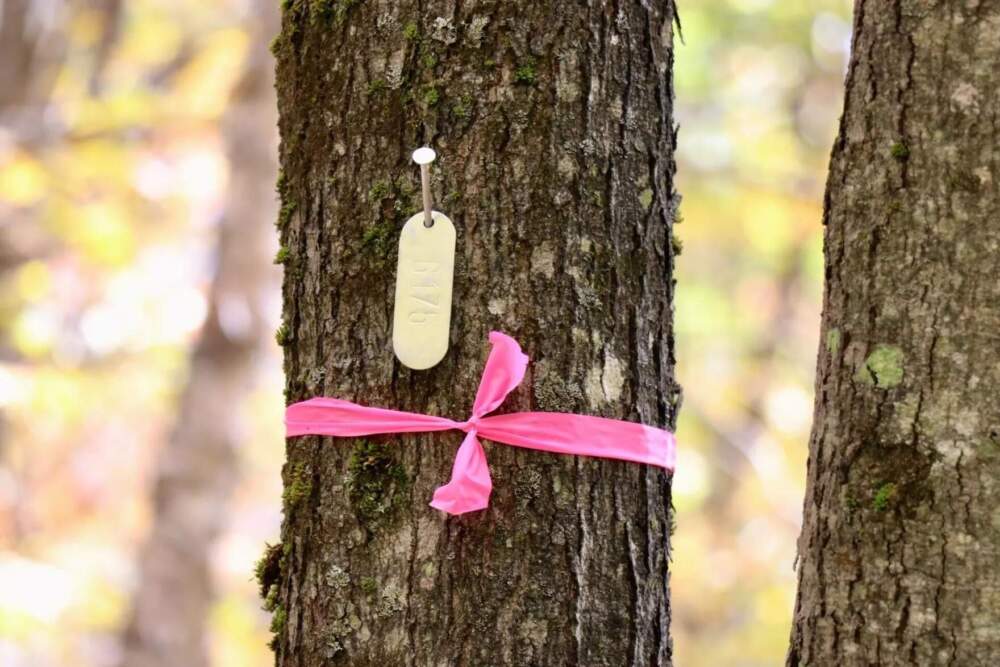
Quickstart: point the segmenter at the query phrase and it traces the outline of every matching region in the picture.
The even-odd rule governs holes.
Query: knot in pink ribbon
[[[309,434],[343,437],[355,437],[382,433],[427,432],[455,429],[464,431],[466,435],[455,457],[450,481],[435,491],[431,506],[454,515],[487,508],[492,486],[485,454],[477,435],[495,442],[542,451],[616,459],[652,465],[673,471],[675,463],[675,438],[669,431],[630,422],[568,413],[528,412],[489,416],[522,381],[529,360],[514,339],[500,332],[492,332],[489,337],[492,346],[475,399],[471,417],[463,423],[437,416],[368,407],[338,399],[317,397],[287,406],[285,418],[287,437]]]
[[[474,416],[467,420],[458,424],[458,428],[463,431],[467,433],[478,430],[479,421],[478,417]]]

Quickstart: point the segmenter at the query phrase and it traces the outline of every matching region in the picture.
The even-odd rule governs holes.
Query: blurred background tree
[[[170,440],[188,377],[190,352],[207,322],[230,171],[221,119],[246,62],[253,5],[239,0],[6,1],[0,32],[0,434],[0,665],[114,665],[123,657],[120,635],[140,578],[139,549],[152,529],[155,465]],[[680,3],[684,42],[677,44],[678,188],[684,197],[679,234],[685,245],[677,267],[678,376],[685,389],[674,500],[678,510],[672,579],[676,663],[682,667],[779,664],[785,655],[794,595],[793,557],[799,527],[820,306],[822,186],[841,100],[850,29],[848,0],[694,0]],[[281,377],[277,345],[254,361],[258,382],[243,404],[240,477],[219,539],[208,554],[216,591],[206,630],[210,657],[215,665],[270,665],[266,615],[250,579],[253,563],[280,526]],[[280,303],[275,289],[267,315],[276,329]],[[9,19],[20,5],[26,18]]]
[[[252,394],[258,375],[255,362],[272,340],[268,309],[279,276],[271,261],[277,247],[273,225],[277,210],[273,186],[277,171],[276,98],[274,92],[274,63],[267,46],[279,28],[279,8],[273,0],[254,0],[245,25],[250,38],[243,70],[231,94],[221,124],[224,151],[230,167],[224,207],[215,240],[214,270],[208,292],[207,316],[193,351],[171,438],[158,458],[153,497],[153,526],[139,559],[139,577],[125,634],[123,667],[204,667],[209,664],[207,622],[215,597],[211,553],[229,518],[231,493],[239,478],[241,443],[248,438],[247,398]]]

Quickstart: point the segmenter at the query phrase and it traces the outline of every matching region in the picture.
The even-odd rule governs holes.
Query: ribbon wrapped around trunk
[[[514,339],[500,332],[492,332],[489,337],[492,346],[475,399],[470,420],[458,422],[443,417],[362,406],[346,400],[318,397],[287,406],[285,420],[287,437],[310,434],[343,437],[390,433],[462,430],[466,435],[455,458],[450,482],[435,491],[431,506],[453,515],[484,509],[488,506],[492,485],[484,451],[477,436],[503,444],[550,452],[616,459],[658,466],[673,471],[675,463],[675,437],[669,431],[640,424],[585,415],[545,412],[526,412],[489,416],[522,381],[529,359]]]

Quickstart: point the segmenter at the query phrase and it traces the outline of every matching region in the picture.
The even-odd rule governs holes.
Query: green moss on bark
[[[279,212],[277,223],[278,230],[282,230],[286,228],[290,220],[296,209],[296,206],[294,202],[287,202],[283,203]]]
[[[536,63],[534,59],[527,59],[515,69],[514,76],[515,83],[523,85],[533,85],[537,79],[537,74]]]
[[[363,592],[368,595],[373,595],[377,590],[378,587],[376,578],[369,576],[361,578],[360,587]]]
[[[859,381],[882,388],[891,388],[899,385],[903,378],[904,374],[903,364],[905,355],[901,348],[893,345],[879,344],[868,356],[856,376]]]
[[[280,346],[286,346],[292,341],[292,335],[290,329],[285,323],[282,323],[276,331],[275,334],[275,341]]]
[[[299,463],[291,466],[288,471],[285,485],[283,493],[283,500],[286,516],[304,500],[310,496],[313,488],[311,474],[304,464]]]
[[[841,331],[837,328],[833,328],[828,331],[826,335],[826,346],[828,351],[832,354],[836,355],[840,349],[841,339]]]
[[[283,545],[280,543],[272,545],[270,544],[265,544],[265,551],[255,565],[254,575],[257,582],[259,591],[262,598],[267,598],[272,588],[278,581],[280,577],[281,564],[283,553]]]
[[[436,87],[430,86],[424,91],[423,100],[425,106],[430,107],[436,106],[440,100],[440,92]]]
[[[897,498],[898,492],[897,484],[889,482],[881,485],[876,491],[873,500],[873,508],[878,511],[886,511],[892,503]]]
[[[356,5],[360,4],[361,0],[311,0],[309,8],[309,19],[312,24],[316,24],[332,22],[336,24],[342,23],[346,18],[351,9]]]
[[[390,519],[395,511],[403,501],[409,482],[405,469],[393,456],[391,446],[365,439],[359,439],[354,442],[348,466],[347,486],[349,490],[351,503],[359,520],[370,528]]]

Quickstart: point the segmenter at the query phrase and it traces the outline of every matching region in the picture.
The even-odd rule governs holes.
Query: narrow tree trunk
[[[6,0],[0,4],[0,61],[4,64],[0,69],[0,125],[20,143],[30,143],[37,138],[51,93],[66,54],[66,26],[69,22],[71,9],[63,0],[41,3],[28,0]]]
[[[211,576],[210,550],[226,523],[227,503],[238,477],[239,443],[246,436],[241,404],[254,385],[255,360],[270,339],[266,309],[275,278],[268,268],[273,250],[271,222],[277,208],[272,184],[276,172],[273,62],[267,51],[267,41],[277,30],[278,14],[271,0],[258,0],[258,11],[249,25],[253,41],[244,72],[233,93],[222,127],[231,168],[226,207],[220,224],[208,317],[191,359],[189,377],[180,400],[176,428],[158,463],[152,529],[140,558],[138,583],[124,637],[123,665],[127,667],[201,667],[209,664],[206,630],[210,607],[215,598]]]
[[[287,255],[283,342],[289,402],[322,395],[464,419],[469,413],[493,328],[515,335],[535,363],[503,409],[573,411],[672,427],[679,393],[673,379],[671,226],[673,221],[672,8],[669,2],[387,1],[287,2],[282,35],[276,45],[283,173],[280,234]],[[435,487],[448,479],[458,433],[351,440],[305,437],[288,440],[283,544],[269,551],[261,566],[262,586],[274,611],[278,665],[670,665],[668,578],[670,486],[661,469],[618,462],[553,455],[486,443],[495,487],[490,509],[451,519],[426,506]],[[425,142],[438,150],[433,189],[438,208],[455,220],[458,236],[451,347],[443,362],[428,371],[410,371],[395,362],[390,344],[397,234],[405,218],[419,210],[419,187],[409,151]]]
[[[1000,101],[1000,4],[993,2],[944,3],[916,0],[887,3],[859,0],[841,131],[834,150],[826,200],[826,291],[803,529],[799,547],[801,573],[788,665],[998,665],[1000,660],[1000,348],[1000,154],[997,149]]]

